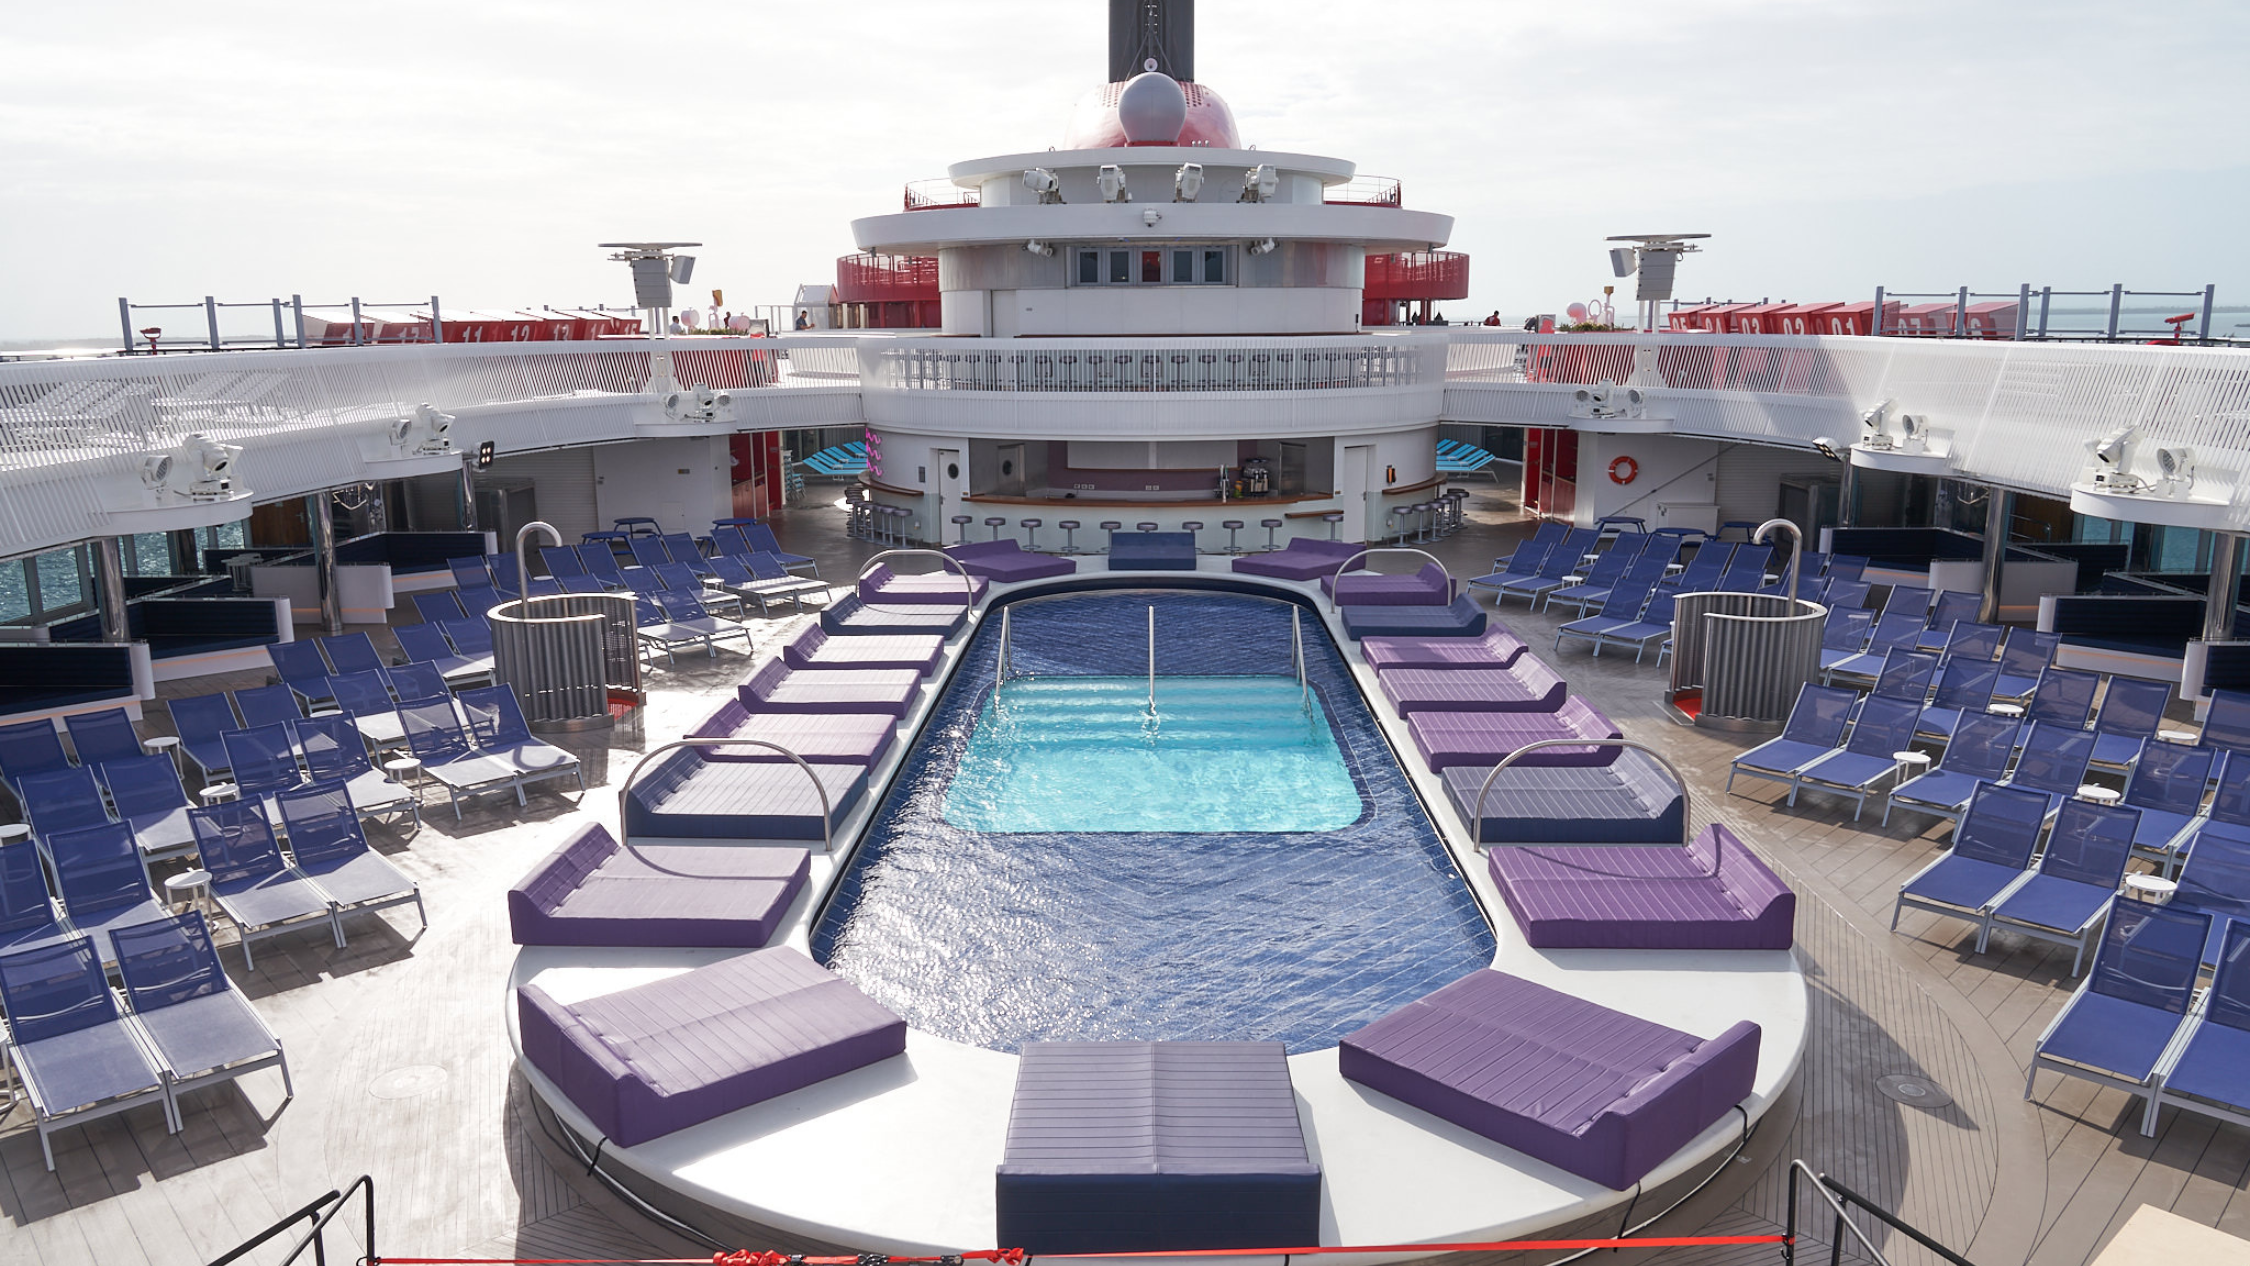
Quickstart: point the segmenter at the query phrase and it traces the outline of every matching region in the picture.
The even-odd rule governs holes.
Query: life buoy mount
[[[1608,464],[1608,475],[1612,482],[1621,485],[1629,485],[1638,477],[1638,462],[1630,455],[1619,455]]]

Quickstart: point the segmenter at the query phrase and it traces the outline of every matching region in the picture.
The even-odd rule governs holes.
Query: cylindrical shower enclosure
[[[512,688],[531,730],[549,733],[604,728],[613,724],[612,702],[638,707],[644,700],[631,594],[564,594],[504,602],[490,613],[496,681]]]
[[[1697,593],[1680,595],[1675,604],[1670,688],[1667,697],[1677,715],[1702,727],[1738,732],[1779,732],[1803,684],[1816,679],[1827,607],[1773,593]]]

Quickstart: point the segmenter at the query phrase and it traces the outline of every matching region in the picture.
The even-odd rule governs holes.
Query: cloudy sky
[[[955,160],[1059,144],[1071,102],[1105,73],[1105,0],[861,0],[848,4],[599,5],[556,0],[333,5],[131,3],[52,6],[12,23],[0,115],[10,160],[0,188],[0,340],[113,334],[117,295],[159,301],[442,297],[449,307],[630,302],[624,271],[593,244],[642,236],[704,241],[697,285],[724,286],[730,306],[786,302],[796,283],[828,280],[854,217],[896,210],[903,181],[940,175]],[[2250,53],[2250,6],[2232,3],[1723,0],[1560,4],[1491,0],[1200,0],[1198,68],[1260,147],[1336,155],[1403,182],[1408,205],[1455,215],[1454,247],[1474,255],[1473,294],[1456,312],[1555,310],[1609,282],[1601,239],[1612,232],[1709,231],[1713,242],[1682,268],[1682,294],[1809,300],[1901,290],[2219,286],[2220,302],[2249,303],[2250,135],[2234,97]]]

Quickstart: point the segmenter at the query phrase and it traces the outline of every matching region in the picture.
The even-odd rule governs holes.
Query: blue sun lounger
[[[367,912],[412,903],[424,928],[428,922],[419,888],[384,857],[368,848],[358,813],[343,782],[325,782],[279,798],[277,804],[288,831],[291,857],[297,870],[311,880],[328,899],[339,921],[344,914]]]
[[[141,756],[143,749],[132,720],[122,707],[72,716],[66,722],[74,755],[80,766],[91,768],[109,761]]]
[[[2007,786],[2038,791],[2048,797],[2050,816],[2084,784],[2095,736],[2091,732],[2051,722],[2039,723],[2027,722],[2022,733],[2023,745],[2012,773],[2004,782]]]
[[[1469,589],[1494,589],[1496,605],[1498,601],[1498,592],[1502,586],[1513,581],[1536,579],[1549,554],[1554,550],[1555,543],[1540,544],[1526,541],[1505,562],[1489,575],[1464,582]]]
[[[2037,1040],[2025,1084],[2025,1099],[2031,1099],[2039,1071],[2043,1068],[2125,1091],[2144,1100],[2143,1133],[2152,1131],[2157,1108],[2155,1072],[2185,1023],[2199,974],[2201,948],[2210,932],[2210,916],[2195,911],[2140,902],[2120,902],[2113,911],[2087,979]]]
[[[148,1056],[116,1007],[93,936],[82,935],[54,944],[0,955],[0,1007],[5,1013],[10,1058],[30,1103],[48,1172],[56,1170],[49,1136],[57,1130],[148,1104],[163,1107],[167,1130],[176,1134],[179,1128],[164,1090],[164,1070]]]
[[[1825,665],[1825,671],[1831,685],[1840,677],[1871,682],[1880,674],[1888,654],[1893,649],[1913,649],[1916,634],[1921,628],[1919,616],[1911,613],[1886,613],[1876,619],[1865,651]]]
[[[1495,607],[1501,605],[1507,596],[1524,596],[1529,605],[1536,608],[1542,596],[1570,585],[1570,577],[1577,572],[1587,551],[1591,549],[1599,538],[1590,528],[1570,531],[1542,560],[1532,575],[1514,575],[1493,584]]]
[[[1977,924],[1979,950],[1985,941],[1988,910],[2026,880],[2046,815],[2045,802],[2037,793],[1986,784],[1980,785],[1955,829],[1950,849],[1899,885],[1890,927],[1895,933],[1902,912],[1911,907]]]
[[[118,972],[131,1008],[131,1022],[147,1040],[165,1071],[165,1094],[174,1120],[180,1119],[178,1101],[185,1092],[235,1079],[270,1066],[280,1069],[287,1099],[293,1099],[293,1086],[281,1042],[224,973],[200,911],[112,931]]]
[[[2111,676],[2092,726],[2098,737],[2090,764],[2097,768],[2120,771],[2131,768],[2139,758],[2144,744],[2154,740],[2172,689],[2169,683],[2118,676]]]
[[[63,923],[47,887],[45,868],[36,843],[28,838],[0,843],[0,954],[59,943],[73,935]]]
[[[0,726],[0,781],[13,793],[17,793],[21,779],[31,775],[69,768],[71,764],[52,722],[40,720]]]
[[[1934,696],[1918,722],[1916,737],[1919,741],[1948,744],[1956,730],[1967,718],[1982,715],[1990,704],[1999,669],[1995,662],[1957,659],[1947,659],[1939,676]]]
[[[289,641],[270,644],[266,647],[269,658],[284,684],[294,691],[308,708],[315,703],[328,702],[333,696],[327,682],[331,672],[317,645],[311,642]]]
[[[2134,838],[2134,853],[2157,863],[2162,874],[2172,876],[2180,864],[2191,828],[2200,825],[2198,815],[2217,754],[2212,751],[2153,739],[2144,744],[2127,785],[2122,803],[2141,811]],[[2250,827],[2250,799],[2239,782],[2229,801],[2229,817],[2242,819],[2235,824]]]
[[[108,825],[112,822],[92,770],[81,767],[69,767],[20,779],[16,794],[34,836],[43,840],[54,834]]]
[[[455,653],[438,623],[425,623],[395,626],[394,631],[401,649],[412,663],[426,664],[438,671],[448,682],[490,680],[494,670],[491,657],[473,658]]]
[[[414,593],[411,599],[423,622],[427,623],[445,619],[457,619],[466,614],[454,590]]]
[[[1730,794],[1736,777],[1740,774],[1794,785],[1798,770],[1837,751],[1859,698],[1854,691],[1809,683],[1802,686],[1781,735],[1734,759],[1726,789]]]
[[[319,638],[317,643],[328,660],[333,674],[367,671],[381,672],[386,666],[366,632],[361,632]]]
[[[190,811],[202,866],[211,876],[209,891],[213,902],[238,933],[248,970],[255,970],[252,944],[257,940],[293,933],[325,920],[339,949],[346,943],[330,899],[284,859],[265,813],[248,801],[232,801]]]
[[[1516,551],[1507,556],[1495,558],[1492,569],[1495,574],[1507,572],[1518,566],[1536,567],[1570,529],[1567,525],[1555,520],[1545,520],[1538,525],[1531,536],[1518,544]],[[1527,556],[1522,552],[1529,547],[1533,552]]]
[[[297,703],[296,693],[287,685],[268,686],[240,689],[232,692],[233,701],[245,727],[284,725],[304,715]],[[332,701],[335,694],[335,677],[329,680],[329,691]]]
[[[2028,697],[2037,684],[2038,676],[2053,660],[2059,645],[2060,635],[2018,628],[2009,630],[2000,659],[2001,675],[1996,686],[1996,698],[2014,701]]]
[[[1866,649],[1876,617],[1876,612],[1857,607],[1833,607],[1824,619],[1822,645],[1819,654],[1821,670],[1824,674],[1838,664],[1859,655]]]
[[[477,750],[450,699],[400,705],[396,710],[411,753],[423,763],[423,773],[445,789],[459,820],[462,798],[494,791],[515,791],[521,804],[522,798],[513,765]]]
[[[2099,686],[2098,674],[2049,666],[2043,671],[2026,707],[2025,720],[2048,723],[2079,729],[2085,728],[2092,714],[2095,695]]]
[[[2080,974],[2098,928],[2117,896],[2130,856],[2138,812],[2132,808],[2072,800],[2059,811],[2035,871],[1989,909],[1977,950],[1983,952],[1993,929],[2005,930],[2074,947],[2073,978]]]
[[[206,785],[230,770],[222,739],[224,734],[241,727],[232,703],[225,693],[175,698],[167,706],[180,741],[180,749],[197,768]]]
[[[1864,810],[1864,802],[1882,779],[1896,775],[1900,765],[1894,754],[1910,746],[1919,703],[1871,697],[1864,700],[1845,747],[1799,768],[1794,774],[1788,802],[1794,807],[1799,791],[1808,788],[1843,795],[1855,800],[1855,822]]]
[[[193,833],[187,815],[191,805],[172,759],[161,753],[114,760],[103,765],[100,771],[118,816],[130,827],[144,860],[153,861],[193,853]]]
[[[1661,582],[1658,589],[1673,592],[1702,592],[1714,590],[1725,573],[1726,566],[1735,548],[1733,544],[1707,540],[1699,546],[1695,555],[1681,572]]]
[[[580,760],[569,751],[533,738],[511,687],[495,687],[462,692],[458,706],[467,719],[469,732],[482,755],[507,763],[514,771],[520,804],[524,799],[522,788],[529,784],[568,776],[575,779],[581,794],[586,790]]]
[[[57,834],[42,841],[66,914],[74,930],[94,937],[97,952],[107,951],[109,929],[161,918],[164,913],[148,880],[142,858],[128,826],[116,823]]]
[[[2167,1104],[2239,1125],[2250,1125],[2250,924],[2238,922],[2228,928],[2212,985],[2195,1005],[2186,1026],[2156,1071],[2157,1094],[2151,1111],[2144,1116],[2143,1134],[2153,1134],[2157,1109]]]
[[[2230,827],[2208,828],[2200,834],[2180,872],[2170,905],[2174,908],[2195,910],[2210,916],[2214,922],[2202,954],[2205,965],[2215,964],[2228,923],[2250,921],[2250,838]]]
[[[1964,719],[1955,730],[1957,741],[1949,743],[1937,766],[1896,786],[1888,798],[1883,821],[1886,826],[1892,809],[1903,808],[1957,821],[1980,785],[2002,780],[2011,761],[2021,723],[2012,718],[1977,712]]]
[[[1949,590],[1938,593],[1928,615],[1926,630],[1918,640],[1919,649],[1944,650],[1951,642],[1961,624],[1975,621],[1981,606],[1982,593]]]
[[[352,716],[340,713],[302,719],[291,728],[311,784],[342,783],[357,813],[367,816],[406,814],[419,829],[419,803],[410,787],[393,780],[372,766],[365,741]],[[394,712],[385,714],[396,724]]]
[[[738,524],[738,529],[753,552],[768,554],[777,559],[787,571],[809,569],[811,575],[817,578],[819,574],[817,561],[810,557],[787,552],[780,547],[770,525],[759,523]]]

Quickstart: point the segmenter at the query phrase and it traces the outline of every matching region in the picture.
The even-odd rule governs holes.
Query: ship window
[[[1222,249],[1212,249],[1204,251],[1204,270],[1201,280],[1206,283],[1224,283],[1226,279],[1226,251]]]
[[[1140,251],[1140,281],[1145,284],[1158,284],[1163,282],[1162,261],[1162,251]]]
[[[1101,280],[1100,271],[1100,252],[1087,249],[1078,253],[1078,283],[1084,285],[1098,284]]]
[[[1194,281],[1194,252],[1189,250],[1177,250],[1172,253],[1172,280],[1177,283],[1187,283]]]
[[[1131,270],[1131,251],[1110,251],[1108,281],[1115,284],[1128,284],[1132,281]]]

